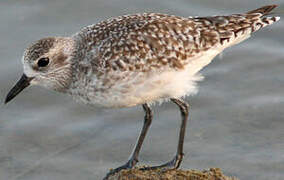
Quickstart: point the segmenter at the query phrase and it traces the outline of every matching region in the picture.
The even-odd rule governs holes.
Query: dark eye
[[[39,59],[37,63],[38,65],[38,67],[44,67],[48,65],[49,63],[49,58],[48,57],[44,57],[44,58]]]

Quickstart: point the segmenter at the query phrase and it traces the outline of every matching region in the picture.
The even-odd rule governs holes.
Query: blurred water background
[[[119,166],[126,161],[135,143],[143,121],[143,112],[141,107],[111,110],[97,109],[76,103],[69,97],[37,87],[28,88],[9,104],[4,107],[3,102],[6,94],[22,74],[21,56],[25,47],[35,40],[48,36],[67,36],[74,33],[84,26],[95,23],[110,17],[140,12],[158,12],[186,16],[198,15],[203,16],[245,12],[269,4],[282,4],[278,10],[284,12],[284,0],[199,0],[56,0],[27,0],[23,1],[13,0],[6,1],[0,0],[0,53],[1,57],[0,80],[0,180],[82,180],[101,179],[109,169]],[[195,96],[187,98],[191,106],[190,114],[191,118],[185,142],[185,157],[181,168],[198,169],[205,169],[211,167],[218,167],[224,170],[225,174],[239,177],[242,180],[284,180],[284,40],[283,31],[284,25],[283,20],[256,33],[248,40],[227,50],[202,71],[206,79],[200,83],[200,92]],[[171,159],[176,149],[180,119],[178,110],[174,104],[165,103],[161,106],[154,106],[155,115],[154,120],[141,152],[140,164],[156,165]]]

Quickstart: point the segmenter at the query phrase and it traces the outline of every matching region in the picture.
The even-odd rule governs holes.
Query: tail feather
[[[274,16],[269,17],[268,15],[272,12],[273,9],[277,7],[277,5],[269,5],[241,14],[235,14],[224,16],[200,17],[194,18],[194,21],[206,24],[205,28],[208,29],[208,24],[214,27],[209,29],[214,29],[217,34],[217,42],[219,42],[222,47],[229,47],[239,43],[250,37],[251,33],[255,32],[262,28],[272,24],[280,19],[280,17]],[[202,34],[205,38],[208,34]],[[212,37],[207,39],[212,39]]]
[[[260,8],[247,12],[246,14],[250,14],[259,13],[263,15],[261,16],[269,15],[271,11],[277,7],[278,5],[273,4],[275,5],[270,5],[264,6]]]
[[[227,30],[227,37],[221,34],[221,39],[220,41],[222,45],[224,40],[225,40],[230,44],[229,46],[240,43],[242,41],[250,37],[250,34],[262,28],[272,24],[277,21],[281,18],[276,16],[274,17],[266,17],[266,15],[269,15],[272,11],[273,9],[277,7],[277,5],[268,5],[248,12],[243,14],[238,14],[230,16],[224,16],[224,17],[229,19],[229,23],[225,26],[232,28],[232,32],[230,35]]]
[[[272,17],[264,17],[264,16],[273,14],[272,13],[272,10],[276,8],[279,5],[269,5],[247,12],[247,14],[248,16],[256,14],[256,15],[258,14],[260,19],[253,24],[254,25],[253,32],[259,29],[260,28],[267,26],[272,24],[280,19],[281,18],[276,16]]]

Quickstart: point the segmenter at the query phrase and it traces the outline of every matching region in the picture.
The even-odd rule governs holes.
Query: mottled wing
[[[101,61],[103,68],[109,70],[148,71],[153,68],[157,69],[160,67],[169,65],[180,68],[183,66],[177,58],[185,60],[188,59],[187,55],[190,55],[194,45],[194,41],[193,36],[198,35],[196,31],[193,29],[194,23],[191,19],[154,13],[146,14],[140,14],[124,16],[105,21],[94,26],[90,26],[83,30],[84,34],[88,34],[90,31],[90,36],[86,39],[92,39],[89,43],[93,42],[91,51],[95,53],[98,61]]]
[[[210,49],[218,47],[225,48],[237,43],[247,38],[252,33],[263,27],[271,24],[279,19],[278,17],[263,17],[277,6],[271,6],[266,6],[244,14],[236,14],[228,16],[201,17],[185,18],[154,13],[123,16],[105,21],[93,26],[89,26],[82,31],[87,37],[89,47],[88,51],[95,54],[94,61],[98,68],[100,67],[105,70],[114,71],[147,71],[156,70],[167,66],[172,68],[181,69],[187,64]]]

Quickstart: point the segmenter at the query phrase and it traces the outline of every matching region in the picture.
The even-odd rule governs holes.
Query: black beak
[[[7,96],[5,100],[5,104],[6,104],[10,101],[16,96],[24,89],[28,86],[30,85],[30,81],[34,78],[30,78],[28,77],[24,74],[23,74],[19,81],[16,84],[10,91]]]

